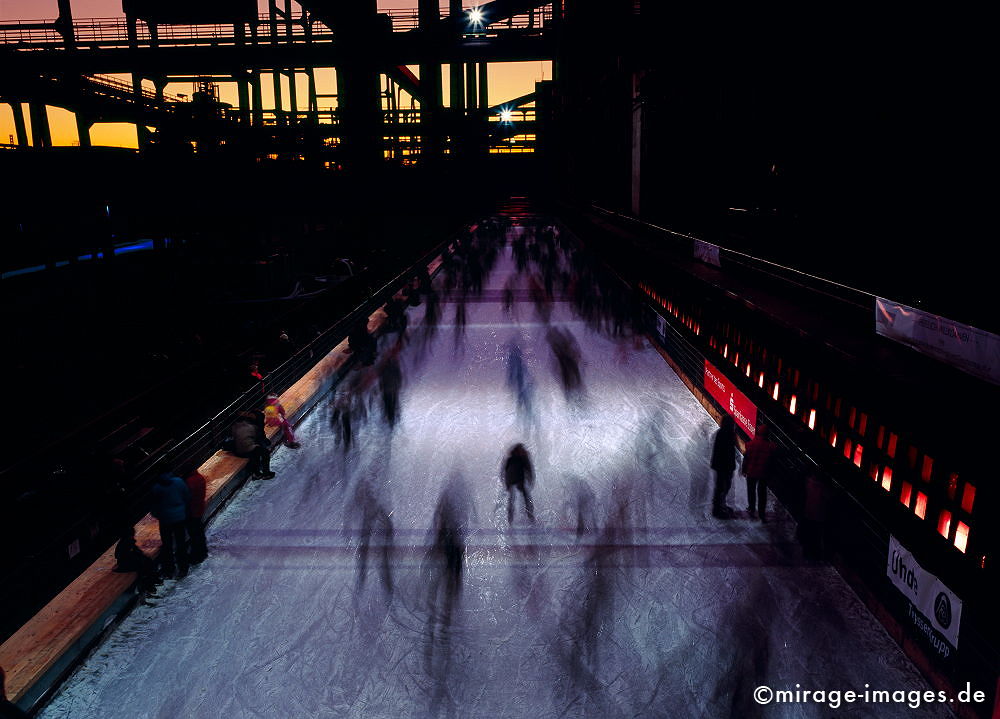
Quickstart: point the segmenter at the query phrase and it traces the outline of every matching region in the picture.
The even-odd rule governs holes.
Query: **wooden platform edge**
[[[79,662],[133,607],[137,598],[135,573],[115,573],[114,547],[111,547],[78,577],[0,646],[0,666],[5,669],[7,697],[27,712],[33,711],[49,698]],[[310,370],[279,398],[293,424],[303,418],[332,386],[335,380],[350,363],[351,357],[346,338],[331,350]],[[198,468],[206,478],[206,520],[215,515],[246,479],[246,460],[220,450]],[[147,514],[136,526],[136,542],[145,553],[155,556],[160,548],[157,520]],[[375,334],[387,320],[383,305],[368,316],[368,330]],[[439,255],[427,267],[432,278],[443,265]],[[274,444],[279,439],[280,428],[268,428],[267,434]]]

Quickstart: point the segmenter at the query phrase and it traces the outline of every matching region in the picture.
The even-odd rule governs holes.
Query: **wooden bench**
[[[83,655],[100,639],[104,632],[127,612],[136,600],[136,573],[115,573],[114,547],[106,551],[76,579],[0,646],[0,664],[6,671],[8,697],[26,710],[36,707],[68,674]],[[350,358],[345,339],[325,356],[280,398],[289,419],[293,421],[305,414],[329,388]],[[214,514],[245,479],[247,460],[220,450],[198,468],[206,479],[206,518]],[[136,526],[136,539],[139,546],[147,555],[156,556],[160,547],[158,522],[147,514]],[[385,323],[386,316],[381,307],[368,318],[368,330],[374,333]],[[273,442],[281,431],[278,427],[267,429],[268,436]]]

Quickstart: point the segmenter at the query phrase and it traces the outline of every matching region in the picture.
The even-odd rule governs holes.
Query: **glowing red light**
[[[954,542],[954,546],[962,552],[965,553],[967,548],[969,532],[969,526],[961,521],[956,525],[956,532]]]

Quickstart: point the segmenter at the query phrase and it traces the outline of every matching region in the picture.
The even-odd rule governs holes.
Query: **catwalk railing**
[[[130,522],[138,521],[148,510],[147,496],[152,483],[161,472],[168,471],[184,475],[194,470],[219,450],[236,414],[242,411],[262,409],[266,392],[282,393],[302,377],[342,341],[356,324],[362,322],[412,278],[420,267],[424,267],[454,240],[454,234],[435,246],[383,285],[351,311],[265,376],[262,383],[256,383],[181,440],[164,442],[129,476],[127,504]],[[83,537],[91,536],[96,517],[89,511],[84,511],[78,520],[66,522],[33,547],[31,556],[18,558],[0,580],[0,587],[22,586],[17,577],[38,572],[32,565],[60,560],[67,564],[66,548]],[[111,545],[92,546],[84,555],[90,555],[88,563]],[[353,364],[353,357],[341,369],[334,381],[334,386]],[[320,397],[313,397],[309,406],[299,410],[300,415],[310,411]]]
[[[991,555],[982,495],[976,510],[952,507],[964,493],[957,491],[948,511],[973,525],[966,549],[931,520],[946,494],[935,486],[942,471],[950,473],[949,458],[970,455],[968,447],[923,446],[926,437],[912,437],[884,399],[867,395],[851,379],[866,376],[879,385],[884,382],[877,368],[838,353],[836,346],[806,341],[804,327],[786,327],[780,317],[755,304],[745,307],[736,284],[698,277],[691,266],[695,238],[627,218],[634,230],[653,228],[661,239],[666,232],[675,241],[645,246],[604,239],[608,226],[601,221],[588,239],[600,245],[608,260],[625,269],[636,296],[649,312],[648,330],[702,403],[722,415],[730,409],[719,404],[703,386],[707,359],[755,405],[758,424],[763,419],[772,429],[772,438],[780,447],[780,470],[770,488],[798,521],[804,519],[807,502],[826,516],[827,534],[838,567],[897,640],[923,664],[931,664],[932,651],[922,647],[908,628],[903,598],[885,585],[890,534],[921,555],[924,565],[964,599],[962,645],[957,659],[927,671],[955,682],[968,676],[992,686],[984,668],[996,667],[998,640],[988,587],[992,570],[977,559],[983,553]],[[724,275],[732,273],[735,254],[737,274],[754,271],[759,279],[781,277],[780,296],[801,296],[788,290],[789,283],[835,300],[822,306],[852,321],[861,312],[870,321],[870,307],[858,307],[867,293],[739,253],[722,256]],[[923,511],[914,507],[906,482],[914,474],[905,467],[908,445],[930,451],[946,469],[913,482],[913,497],[919,490],[931,498]],[[973,466],[951,476],[954,482],[985,484]],[[899,434],[899,450],[883,450],[880,426]],[[747,338],[767,349],[767,361],[747,350]],[[822,395],[836,395],[835,409],[811,388],[822,386]],[[878,470],[895,464],[896,476]]]
[[[737,267],[787,283],[834,299],[855,309],[860,309],[870,314],[874,306],[875,294],[841,283],[723,246],[718,246],[720,259],[725,261],[726,267]],[[606,215],[616,217],[636,226],[652,231],[670,240],[675,248],[688,258],[693,256],[694,243],[703,240],[694,236],[674,231],[629,215],[611,210],[595,204],[593,208]]]
[[[281,18],[273,20],[266,14],[260,14],[254,22],[177,25],[156,24],[154,30],[144,22],[135,23],[135,38],[130,38],[129,24],[125,17],[75,19],[72,26],[75,45],[92,49],[132,46],[244,45],[252,42],[291,44],[334,41],[334,33],[314,16],[301,15],[290,19]],[[65,36],[56,20],[19,20],[0,24],[0,45],[7,44],[22,50],[43,50],[60,48],[66,44]],[[477,28],[470,28],[469,34],[490,36],[509,31],[540,31],[552,22],[552,5],[546,6]],[[419,29],[417,9],[396,9],[383,13],[390,18],[392,32],[406,32]]]

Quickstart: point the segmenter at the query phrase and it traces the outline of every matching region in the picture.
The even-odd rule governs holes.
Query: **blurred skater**
[[[529,490],[534,480],[534,474],[529,454],[523,444],[518,443],[511,450],[504,463],[503,470],[503,476],[504,484],[508,494],[508,505],[507,510],[508,522],[512,524],[514,509],[514,489],[520,491],[524,500],[526,514],[531,521],[535,522],[533,502]]]
[[[515,397],[518,413],[523,417],[532,417],[532,406],[533,384],[521,351],[519,344],[512,342],[508,351],[508,366],[507,385]]]
[[[435,650],[439,648],[443,650],[445,660],[448,656],[449,634],[454,610],[462,591],[465,545],[464,531],[469,503],[465,489],[461,482],[453,479],[444,489],[438,501],[432,525],[431,549],[425,565],[425,578],[428,588],[428,610],[429,614],[427,658],[429,663],[433,662]]]
[[[359,544],[357,585],[359,589],[363,588],[367,574],[367,563],[370,547],[374,542],[376,550],[380,555],[380,567],[383,589],[390,597],[393,592],[390,562],[394,531],[391,515],[375,495],[367,481],[361,481],[355,494],[355,505],[360,512],[362,521]]]
[[[571,510],[575,517],[575,528],[577,539],[581,538],[584,534],[593,531],[597,528],[594,493],[587,482],[578,478],[571,482],[573,497]]]
[[[580,369],[580,361],[581,355],[579,347],[574,337],[569,331],[556,327],[552,327],[547,334],[547,339],[556,361],[558,374],[565,394],[568,398],[577,395],[582,388],[582,377]]]
[[[331,428],[345,453],[350,449],[357,426],[365,421],[368,413],[366,399],[377,378],[374,368],[359,368],[356,372],[352,372],[340,385],[333,396],[331,403],[332,412],[330,416]]]
[[[190,543],[190,564],[198,564],[205,560],[208,554],[204,523],[204,514],[206,506],[206,479],[200,472],[194,471],[184,479],[190,495],[187,511],[186,527]]]
[[[736,513],[726,502],[732,483],[732,478],[736,465],[736,430],[735,423],[731,416],[727,415],[722,418],[720,428],[716,434],[712,451],[711,468],[715,471],[716,475],[712,514],[717,518],[724,519],[732,519]]]
[[[379,373],[379,380],[383,403],[384,414],[390,428],[394,428],[398,419],[399,397],[402,385],[402,372],[399,359],[399,349],[398,345],[387,353]]]

